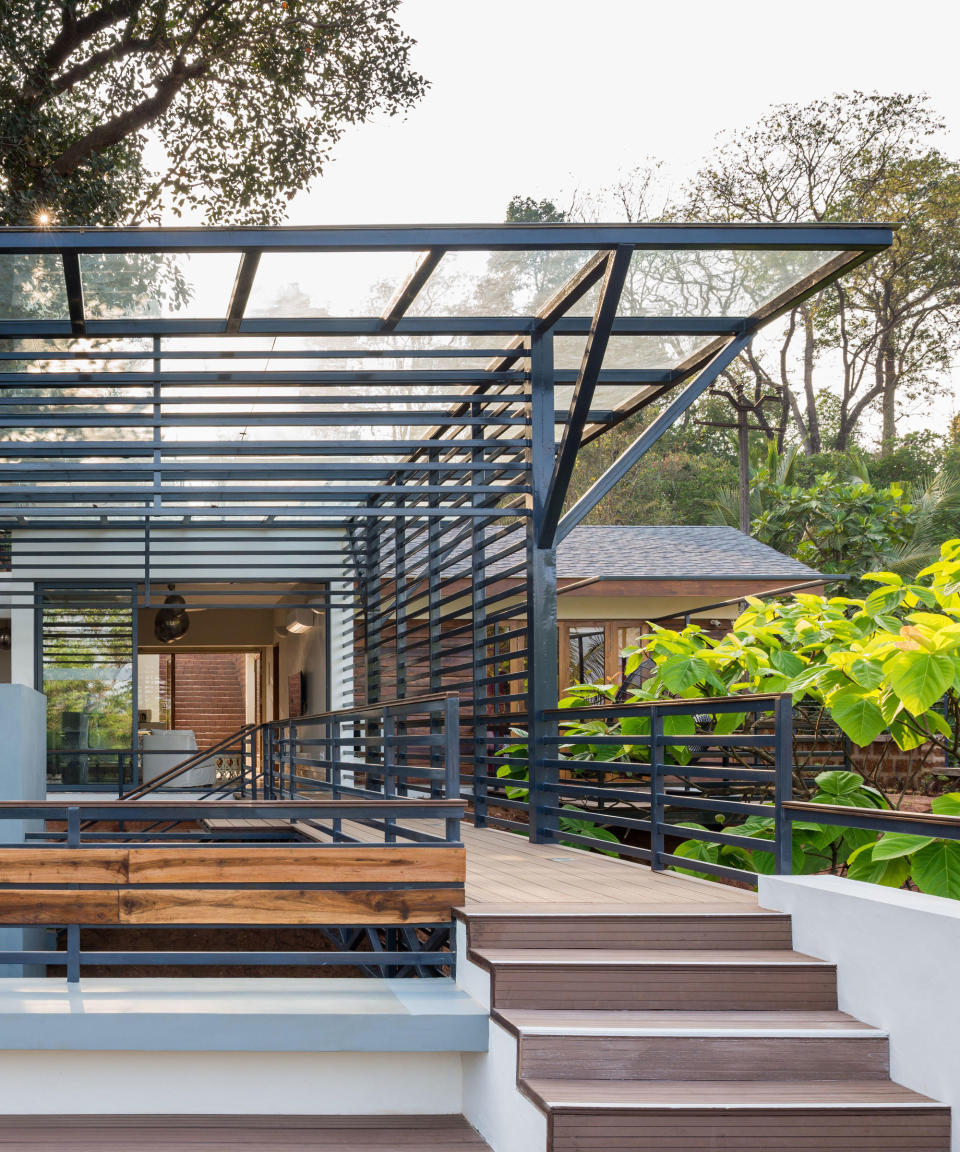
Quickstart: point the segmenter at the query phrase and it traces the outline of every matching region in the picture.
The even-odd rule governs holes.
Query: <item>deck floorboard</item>
[[[521,835],[488,828],[478,829],[464,822],[461,835],[467,850],[466,879],[466,904],[504,905],[509,904],[562,906],[631,905],[646,904],[756,907],[755,892],[674,873],[654,872],[646,865],[560,845],[533,844]],[[365,841],[382,840],[382,831],[344,820],[343,831]],[[436,833],[436,822],[403,822],[413,829]]]

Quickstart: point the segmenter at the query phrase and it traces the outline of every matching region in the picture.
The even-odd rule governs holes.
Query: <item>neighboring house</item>
[[[608,682],[620,676],[624,646],[637,644],[649,621],[676,628],[692,622],[710,630],[725,629],[741,610],[744,597],[782,594],[792,590],[820,591],[824,575],[728,526],[626,526],[586,525],[575,528],[559,546],[557,554],[560,685],[601,679]]]

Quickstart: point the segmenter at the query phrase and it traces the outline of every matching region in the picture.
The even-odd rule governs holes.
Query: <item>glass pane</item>
[[[163,340],[162,371],[305,372],[356,370],[467,370],[484,368],[489,361],[504,353],[508,338],[503,336],[460,335],[447,337],[370,335],[366,336],[261,337],[171,338]],[[219,359],[229,353],[228,362]]]
[[[62,264],[58,256],[51,254],[26,255],[0,254],[0,320],[16,319],[66,319],[69,314]]]
[[[603,362],[604,369],[630,369],[643,370],[672,369],[687,361],[694,353],[712,343],[717,337],[700,335],[647,336],[642,335],[611,336],[608,343]],[[586,344],[586,336],[557,336],[555,340],[555,366],[559,369],[579,369]]]
[[[221,318],[227,315],[240,258],[236,253],[159,254],[141,253],[80,254],[80,263],[86,316],[91,318],[166,317]]]
[[[262,256],[245,313],[247,317],[376,316],[382,312],[416,267],[423,254],[416,251],[384,252],[362,252],[267,253]]]
[[[534,315],[555,293],[575,275],[593,253],[582,250],[567,251],[447,252],[425,287],[410,307],[408,314],[412,316],[440,316],[453,315],[476,316]],[[580,302],[589,314],[592,310],[591,304]]]
[[[838,256],[836,251],[731,250],[673,250],[669,251],[636,251],[632,257],[628,278],[621,298],[619,314],[630,316],[658,316],[750,315]]]
[[[128,783],[134,779],[133,698],[134,623],[131,592],[112,589],[73,590],[46,594],[42,609],[41,628],[42,683],[47,702],[48,783],[65,786],[117,785],[119,772]]]

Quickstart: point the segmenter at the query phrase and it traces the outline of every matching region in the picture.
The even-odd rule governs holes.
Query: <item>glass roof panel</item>
[[[2,254],[0,260],[0,319],[66,319],[69,314],[65,282],[60,258],[52,254],[24,255]]]
[[[603,362],[603,369],[630,369],[643,370],[672,369],[685,362],[699,350],[714,342],[717,337],[710,335],[681,334],[666,336],[628,335],[613,336],[609,339]],[[557,336],[555,340],[555,367],[559,369],[579,369],[586,344],[586,336]]]
[[[414,251],[265,253],[261,258],[245,313],[249,317],[375,316],[381,314],[415,269],[424,253]]]
[[[625,316],[700,316],[751,315],[764,307],[838,256],[836,251],[755,250],[639,250],[634,253],[618,313]]]
[[[506,316],[534,314],[579,271],[593,253],[582,250],[496,252],[478,251],[446,253],[426,285],[407,311],[409,316]]]
[[[161,254],[130,252],[123,253],[112,252],[100,254],[80,254],[80,261],[85,313],[88,318],[167,317],[219,318],[226,316],[240,259],[236,253],[191,253]]]

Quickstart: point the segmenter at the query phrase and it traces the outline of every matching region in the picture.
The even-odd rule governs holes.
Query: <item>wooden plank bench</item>
[[[175,847],[1,848],[0,856],[0,924],[163,925],[323,925],[394,925],[444,922],[464,899],[465,851],[462,847],[392,844],[265,845]]]

